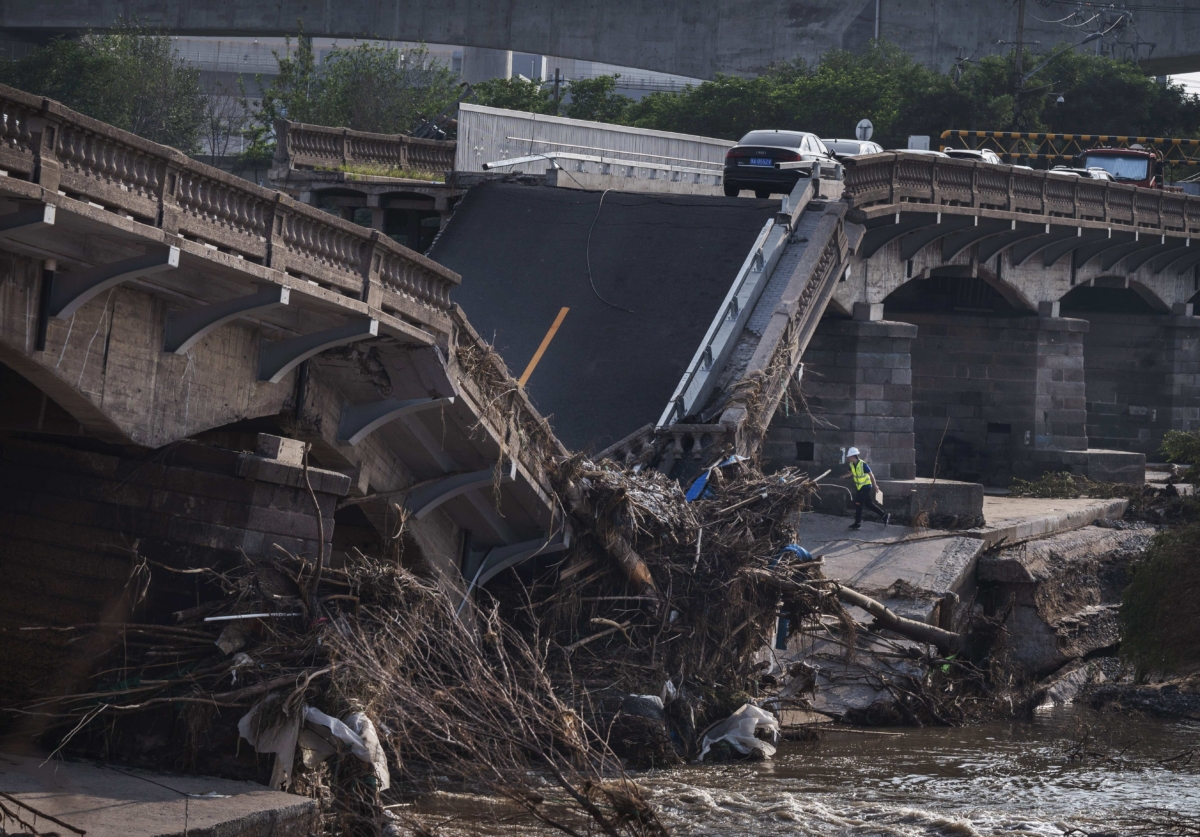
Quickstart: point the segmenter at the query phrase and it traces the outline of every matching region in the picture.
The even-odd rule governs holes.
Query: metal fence
[[[552,164],[538,155],[562,154],[609,159],[638,167],[636,176],[650,177],[655,167],[700,170],[719,177],[723,168],[725,152],[736,143],[730,141],[500,109],[465,103],[459,106],[455,171],[485,171],[484,165],[519,158],[533,158],[526,162],[505,168],[509,171],[541,174]]]

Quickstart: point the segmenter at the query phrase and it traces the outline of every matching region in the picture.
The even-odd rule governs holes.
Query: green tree
[[[1139,676],[1200,662],[1200,609],[1195,605],[1200,592],[1200,524],[1194,523],[1183,528],[1161,532],[1154,537],[1149,548],[1134,567],[1133,580],[1123,594],[1119,614],[1121,629],[1121,656],[1134,664]]]
[[[1033,74],[1019,91],[1016,83],[1015,54],[984,57],[945,75],[921,65],[895,45],[874,42],[864,53],[830,51],[814,67],[799,61],[777,64],[756,78],[722,76],[676,93],[654,93],[635,103],[615,95],[613,78],[592,80],[594,90],[576,98],[580,105],[566,114],[657,129],[732,139],[758,128],[805,130],[827,137],[848,137],[861,117],[871,118],[875,126],[875,140],[885,147],[905,147],[908,135],[928,135],[935,139],[946,129],[991,130],[1025,130],[1037,132],[1123,134],[1191,137],[1200,135],[1200,99],[1175,84],[1160,85],[1133,64],[1057,46],[1063,52]],[[1024,67],[1035,67],[1049,55],[1025,54]]]
[[[586,79],[576,80],[569,83],[568,88],[570,100],[564,108],[565,115],[570,118],[605,122],[620,123],[633,100],[615,92],[616,81],[620,74]]]
[[[320,64],[316,61],[311,41],[300,33],[294,53],[288,38],[283,53],[275,52],[280,72],[265,90],[257,119],[260,128],[268,129],[279,119],[380,133],[408,133],[423,116],[432,118],[458,98],[459,79],[447,66],[431,58],[425,46],[403,50],[366,43],[347,48],[335,48]],[[256,135],[267,136],[261,129]]]
[[[496,79],[477,83],[472,86],[475,96],[475,101],[482,105],[540,114],[556,114],[558,109],[551,90],[545,86],[541,79],[528,80],[519,77],[508,79]]]
[[[179,56],[168,37],[131,24],[123,24],[110,33],[73,39],[58,38],[17,61],[0,61],[0,80],[27,92],[55,99],[75,110],[157,142],[173,146],[187,153],[197,153],[205,124],[205,94],[198,71],[189,67]]]

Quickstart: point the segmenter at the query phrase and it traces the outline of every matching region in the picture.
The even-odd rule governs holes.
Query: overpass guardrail
[[[867,210],[875,206],[906,203],[961,206],[1101,222],[1131,228],[1149,228],[1165,233],[1200,234],[1200,197],[1108,181],[1092,180],[1070,175],[926,155],[889,152],[845,159],[844,201],[853,209]]]
[[[275,124],[276,142],[276,164],[292,168],[300,167],[338,169],[354,163],[384,168],[438,174],[454,170],[457,142],[410,137],[403,135],[380,134],[278,120]]]
[[[1005,162],[1022,163],[1033,161],[1059,162],[1069,164],[1088,150],[1103,147],[1128,148],[1139,146],[1146,150],[1160,152],[1164,163],[1172,165],[1200,166],[1200,140],[1183,138],[1119,135],[1044,133],[1000,131],[946,130],[940,134],[944,150],[957,147],[973,150],[988,149],[995,151]]]
[[[450,290],[461,281],[457,274],[374,231],[364,228],[191,159],[184,154],[73,111],[59,103],[0,85],[0,169],[9,177],[35,183],[52,195],[62,195],[261,265],[296,275],[349,297],[364,300],[406,320],[444,330],[449,324]]]

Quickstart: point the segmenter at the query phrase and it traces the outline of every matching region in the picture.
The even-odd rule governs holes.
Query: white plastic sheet
[[[311,769],[340,750],[339,742],[346,745],[355,757],[372,766],[381,792],[390,788],[390,776],[386,758],[373,722],[362,712],[348,714],[343,722],[308,705],[291,718],[284,718],[269,728],[260,728],[257,718],[269,698],[255,704],[238,722],[239,733],[260,753],[274,753],[276,757],[270,784],[276,790],[285,790],[291,783],[296,751],[299,746],[304,766]]]
[[[756,737],[755,732],[760,727],[767,729],[771,734],[773,740],[777,740],[780,729],[779,721],[768,712],[751,704],[744,704],[728,718],[714,725],[706,731],[702,740],[702,749],[697,761],[703,761],[711,746],[720,741],[726,741],[740,753],[747,756],[753,750],[761,750],[766,757],[774,756],[776,749],[773,744]]]
[[[269,786],[277,790],[286,790],[291,783],[295,756],[302,717],[302,713],[279,719],[273,726],[263,727],[259,721],[259,716],[262,710],[272,698],[267,698],[258,702],[239,720],[238,729],[241,737],[246,739],[260,753],[272,753],[276,755]]]
[[[372,764],[381,791],[390,788],[390,776],[385,755],[372,722],[366,715],[360,712],[350,713],[344,722],[306,705],[303,716],[307,725],[325,727],[336,738],[349,746],[352,754],[364,762]]]

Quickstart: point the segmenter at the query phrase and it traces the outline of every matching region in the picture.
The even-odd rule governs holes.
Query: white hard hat
[[[856,447],[850,447],[847,451],[846,456],[856,456],[860,455],[860,450]]]

